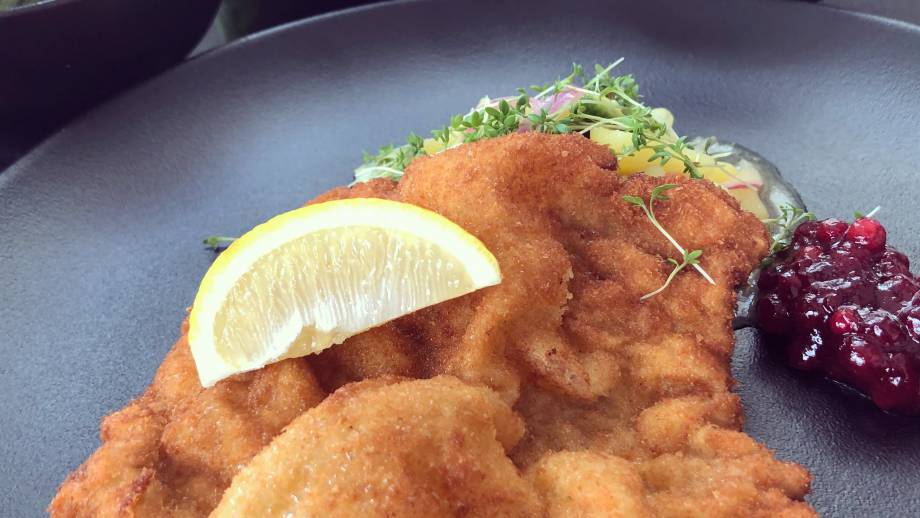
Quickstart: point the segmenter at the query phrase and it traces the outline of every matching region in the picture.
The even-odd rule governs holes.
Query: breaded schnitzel
[[[385,377],[349,384],[294,421],[239,474],[211,517],[268,516],[382,517],[389,516],[473,516],[532,517],[541,513],[541,502],[506,454],[524,434],[523,422],[496,393],[484,387],[470,385],[447,375],[425,380],[402,381]]]
[[[740,431],[742,416],[739,399],[730,392],[734,289],[767,253],[769,239],[762,224],[712,183],[677,178],[619,177],[612,153],[580,136],[527,133],[470,144],[414,161],[398,184],[382,180],[331,191],[314,201],[353,197],[381,197],[411,203],[439,212],[482,240],[498,259],[504,279],[501,284],[412,314],[352,338],[318,356],[286,361],[253,374],[234,377],[204,391],[198,387],[186,341],[181,339],[144,396],[104,421],[102,447],[66,481],[49,509],[54,516],[201,516],[213,509],[233,475],[300,412],[347,383],[391,375],[420,379],[448,373],[469,385],[489,387],[525,421],[522,440],[500,440],[508,457],[491,445],[480,476],[517,485],[518,471],[539,497],[540,515],[616,516],[644,512],[651,516],[814,516],[803,500],[811,479],[804,468],[779,461]],[[332,410],[322,405],[307,413],[235,479],[227,501],[270,474],[266,459],[273,455],[314,463],[322,471],[338,458],[285,438],[290,435],[318,440],[353,432],[342,426],[318,434],[305,428],[336,415],[375,426],[367,437],[339,438],[343,454],[358,455],[370,446],[387,453],[359,459],[366,467],[335,480],[340,491],[356,496],[384,466],[374,465],[387,457],[441,462],[448,453],[417,436],[426,427],[413,427],[402,441],[393,441],[389,428],[403,429],[398,416],[427,415],[421,402],[436,397],[451,405],[448,393],[477,390],[440,378],[433,386],[400,382],[398,401],[390,402],[389,387],[354,393],[350,386],[338,405],[359,407]],[[716,281],[714,286],[688,268],[662,293],[643,302],[639,297],[661,286],[672,267],[664,259],[678,255],[640,210],[621,199],[626,193],[647,198],[652,188],[665,182],[678,184],[656,208],[657,219],[685,248],[704,250],[701,263]],[[315,484],[327,482],[295,471],[274,474],[307,500],[300,509],[316,509],[330,501]],[[432,429],[444,434],[483,422],[458,401],[457,412],[439,416]],[[454,514],[475,509],[484,487],[457,489]],[[400,487],[427,484],[431,471],[405,472]],[[390,416],[353,401],[377,401],[392,408]],[[412,507],[396,503],[392,516],[406,515]],[[478,443],[457,446],[457,455],[483,446]],[[463,477],[451,484],[474,484]],[[212,405],[214,398],[235,404]],[[481,441],[475,433],[462,440]]]
[[[235,474],[294,418],[323,399],[326,395],[317,384],[308,366],[301,360],[285,361],[255,372],[237,376],[207,390],[201,388],[184,334],[164,361],[146,392],[125,408],[105,418],[101,428],[102,446],[81,466],[68,476],[49,508],[51,516],[206,516],[216,505]]]

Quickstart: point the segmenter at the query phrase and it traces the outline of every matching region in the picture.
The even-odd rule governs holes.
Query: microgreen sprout
[[[881,210],[881,206],[877,206],[868,213],[864,214],[860,211],[854,211],[854,219],[868,218],[872,218]]]
[[[787,204],[779,206],[780,213],[779,217],[762,220],[765,224],[771,224],[775,225],[776,230],[772,236],[772,244],[770,250],[770,255],[765,261],[769,262],[774,255],[784,250],[790,246],[795,229],[804,221],[811,221],[815,220],[814,214],[805,210],[805,209]]]
[[[406,167],[417,157],[424,154],[423,146],[425,141],[413,132],[408,138],[406,144],[398,147],[386,146],[380,149],[376,155],[364,154],[364,164],[355,170],[355,179],[353,183],[361,183],[377,178],[385,178],[395,181],[400,179]]]
[[[630,204],[640,207],[654,227],[669,241],[682,256],[682,263],[672,258],[666,260],[673,264],[674,268],[662,286],[654,291],[642,296],[640,300],[645,300],[662,292],[669,286],[678,273],[686,267],[691,266],[695,269],[711,284],[715,285],[715,282],[699,263],[699,259],[702,255],[702,250],[687,251],[665,230],[658,220],[654,212],[654,201],[666,201],[670,199],[664,192],[679,187],[675,184],[663,184],[654,188],[650,194],[648,204],[642,197],[631,195],[624,195],[623,199]]]
[[[234,237],[221,236],[215,235],[211,235],[203,240],[203,244],[208,248],[215,251],[225,248],[233,242],[240,238]]]
[[[702,254],[702,250],[695,250],[691,251],[685,251],[683,261],[678,264],[678,261],[672,258],[667,258],[668,262],[674,265],[674,267],[668,276],[664,284],[655,290],[640,297],[640,301],[643,301],[656,295],[664,291],[668,287],[679,272],[689,265],[697,266],[699,264],[698,259]]]

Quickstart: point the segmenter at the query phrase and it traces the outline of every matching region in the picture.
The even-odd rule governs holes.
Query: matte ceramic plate
[[[40,515],[61,480],[97,446],[98,420],[139,394],[177,336],[179,324],[213,255],[199,243],[209,233],[236,234],[349,178],[361,152],[442,125],[448,115],[471,107],[483,94],[497,95],[562,74],[572,61],[593,63],[628,57],[621,69],[637,74],[650,103],[671,107],[684,134],[716,135],[745,144],[774,161],[819,215],[846,217],[879,204],[892,241],[920,260],[920,223],[916,220],[920,158],[920,28],[798,3],[740,0],[520,2],[496,0],[480,3],[438,1],[397,3],[313,19],[253,37],[198,58],[106,105],[60,132],[0,177],[0,454],[0,515]],[[920,420],[883,415],[864,400],[826,381],[802,379],[765,354],[755,330],[739,330],[734,370],[745,406],[747,431],[785,459],[803,463],[816,476],[810,502],[828,516],[908,516],[920,508]]]

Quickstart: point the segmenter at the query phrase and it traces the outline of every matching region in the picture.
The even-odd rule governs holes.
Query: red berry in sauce
[[[828,327],[831,332],[838,335],[842,335],[848,333],[857,331],[857,318],[856,310],[851,307],[841,307],[834,312],[830,317],[828,321]]]
[[[883,251],[885,247],[887,235],[885,230],[881,223],[874,219],[870,218],[860,218],[850,225],[845,234],[847,240],[874,253]]]
[[[836,241],[846,233],[849,226],[847,223],[840,220],[831,218],[820,222],[817,224],[817,228],[815,232],[815,236],[817,240],[824,244],[830,244]]]
[[[789,363],[797,369],[815,372],[852,386],[866,394],[882,409],[910,414],[920,414],[920,280],[909,271],[909,261],[905,255],[886,245],[887,234],[881,223],[871,218],[861,218],[850,224],[835,219],[805,222],[797,228],[789,248],[778,255],[761,273],[755,311],[760,326],[767,333],[782,337]]]

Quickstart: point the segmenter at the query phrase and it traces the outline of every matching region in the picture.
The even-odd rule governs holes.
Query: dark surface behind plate
[[[807,5],[733,0],[610,2],[584,1],[567,3],[490,1],[477,6],[463,2],[405,3],[317,19],[259,36],[196,60],[99,109],[58,134],[0,177],[0,422],[0,515],[39,516],[61,480],[96,447],[99,417],[120,407],[144,388],[178,333],[178,326],[213,255],[200,247],[201,237],[214,232],[234,234],[348,179],[361,151],[439,126],[449,114],[467,109],[483,94],[500,95],[564,72],[572,60],[590,63],[628,57],[622,69],[637,74],[651,103],[671,107],[684,134],[713,134],[748,145],[774,161],[821,216],[843,216],[881,204],[891,238],[915,259],[920,259],[920,225],[917,221],[920,108],[920,30]],[[920,507],[920,420],[881,415],[866,402],[826,382],[800,379],[762,353],[755,330],[741,331],[734,365],[747,415],[746,429],[785,459],[803,463],[816,475],[811,503],[831,516],[910,516]]]

